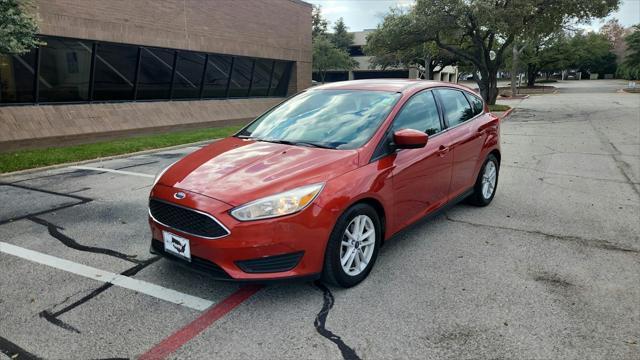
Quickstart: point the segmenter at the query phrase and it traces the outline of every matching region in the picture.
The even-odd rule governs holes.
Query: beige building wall
[[[290,95],[311,85],[311,5],[298,0],[104,0],[36,0],[33,5],[38,17],[41,34],[113,42],[294,61],[289,87]],[[178,128],[247,121],[283,99],[255,98],[254,99],[148,102],[108,104],[0,106],[0,151],[26,147],[61,144],[60,139],[65,143],[91,140],[100,137]]]

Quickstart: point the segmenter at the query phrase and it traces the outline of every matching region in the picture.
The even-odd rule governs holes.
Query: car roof
[[[356,80],[336,82],[321,85],[311,88],[314,90],[366,90],[380,91],[399,92],[404,92],[408,90],[423,89],[441,86],[455,87],[469,91],[470,89],[453,83],[418,79],[369,79],[365,80]]]

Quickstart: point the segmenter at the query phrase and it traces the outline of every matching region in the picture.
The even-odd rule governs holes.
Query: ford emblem
[[[174,194],[174,198],[177,199],[179,199],[180,200],[185,198],[186,196],[187,195],[183,192],[177,192]]]

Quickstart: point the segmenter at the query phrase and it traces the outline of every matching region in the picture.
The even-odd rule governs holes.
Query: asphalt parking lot
[[[403,358],[436,359],[640,359],[640,95],[617,92],[625,83],[616,81],[560,82],[558,94],[535,96],[517,103],[517,109],[502,125],[502,163],[497,195],[490,207],[476,208],[463,204],[405,231],[383,247],[373,272],[363,284],[347,290],[326,287],[318,283],[282,283],[261,287],[214,281],[148,254],[147,197],[156,172],[196,148],[189,147],[0,178],[0,357],[63,359],[165,357],[169,358],[264,359],[380,359]]]

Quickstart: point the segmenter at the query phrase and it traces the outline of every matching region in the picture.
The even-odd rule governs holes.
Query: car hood
[[[270,195],[305,185],[322,182],[356,168],[358,163],[358,152],[354,150],[338,150],[295,146],[230,137],[211,144],[189,155],[175,163],[162,176],[157,183],[201,194],[235,206]]]

